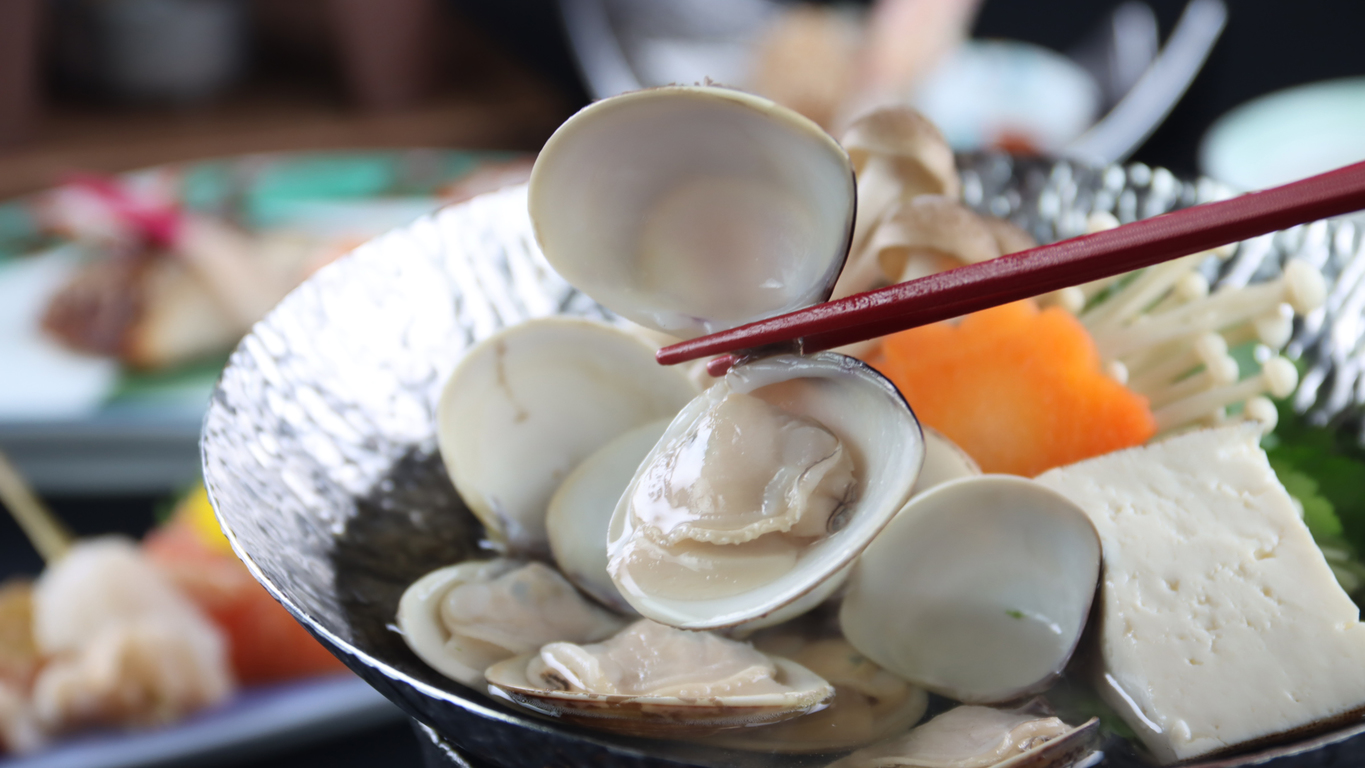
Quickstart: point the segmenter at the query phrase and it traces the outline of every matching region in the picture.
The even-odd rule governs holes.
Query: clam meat
[[[687,632],[642,619],[602,643],[581,645],[570,642],[549,643],[536,652],[495,664],[485,673],[492,690],[527,708],[613,730],[643,734],[678,735],[684,732],[755,725],[799,716],[825,705],[835,692],[830,684],[797,663],[755,650],[751,645],[704,632]]]
[[[1098,740],[1099,722],[1096,718],[1078,727],[1069,726],[1058,718],[1022,711],[1002,710],[979,706],[959,706],[934,718],[904,735],[860,750],[832,764],[830,768],[1064,768],[1092,765],[1103,755],[1094,750]]]
[[[419,658],[450,678],[470,686],[480,686],[486,668],[496,662],[556,641],[590,642],[609,637],[623,626],[622,620],[580,596],[569,583],[552,568],[536,562],[523,564],[507,559],[467,562],[435,570],[410,586],[401,597],[396,621],[406,643]]]
[[[670,625],[691,629],[714,629],[777,616],[790,617],[793,603],[809,608],[838,586],[838,577],[908,498],[923,459],[923,443],[918,424],[893,385],[853,358],[828,353],[806,357],[774,356],[735,366],[723,379],[685,407],[641,465],[614,510],[608,533],[609,570],[624,599],[643,615]]]

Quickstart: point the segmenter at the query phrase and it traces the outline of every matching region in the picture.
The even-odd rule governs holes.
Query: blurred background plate
[[[1311,84],[1288,89],[1258,98],[1232,110],[1213,125],[1200,143],[1199,162],[1203,173],[1241,189],[1256,190],[1278,185],[1365,159],[1365,76]]]
[[[60,239],[45,230],[40,213],[41,193],[0,205],[0,358],[6,361],[6,374],[0,378],[0,446],[39,490],[48,493],[161,493],[193,481],[198,473],[197,440],[204,407],[229,349],[157,370],[133,370],[112,359],[70,352],[41,329],[40,319],[49,299],[85,261],[107,257],[96,248]],[[414,148],[409,150],[249,155],[159,167],[121,175],[120,181],[132,185],[154,181],[172,184],[182,209],[213,216],[252,233],[288,233],[335,255],[464,195],[460,184],[479,168],[497,168],[518,157],[509,153]]]
[[[0,758],[0,768],[129,768],[133,766],[192,765],[201,766],[250,757],[402,719],[402,712],[362,680],[346,675],[247,689],[222,707],[160,729],[130,733],[90,734],[63,741],[53,748],[22,757]]]

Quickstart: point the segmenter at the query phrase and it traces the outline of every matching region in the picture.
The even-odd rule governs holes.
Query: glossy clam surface
[[[392,626],[399,598],[409,584],[437,567],[490,555],[479,546],[485,531],[456,495],[436,448],[435,412],[442,385],[466,350],[498,329],[527,318],[563,314],[615,322],[612,315],[570,287],[550,269],[536,248],[526,215],[526,189],[514,188],[448,208],[368,244],[319,273],[287,297],[238,347],[215,392],[205,421],[203,443],[205,477],[215,508],[236,551],[266,588],[357,673],[452,745],[476,760],[502,766],[824,766],[839,756],[750,753],[690,743],[618,737],[529,715],[440,675],[411,652]],[[984,210],[997,200],[1045,241],[1071,233],[1067,223],[1078,209],[1082,218],[1107,183],[1105,172],[1072,165],[982,157],[964,162],[965,197]],[[1358,764],[1365,759],[1365,726],[1355,725],[1299,742],[1201,764],[1209,766],[1266,765],[1276,768]],[[1159,199],[1144,185],[1131,203],[1148,216],[1182,204],[1178,196]],[[1063,175],[1071,190],[1057,215],[1040,217],[1035,200],[1056,191]],[[1103,766],[1147,765],[1122,743],[1110,743]],[[1133,188],[1120,169],[1115,198]]]
[[[763,98],[722,87],[670,86],[625,94],[590,104],[566,121],[545,144],[529,182],[529,202],[537,238],[551,264],[572,283],[618,313],[645,326],[686,339],[804,307],[827,298],[844,263],[853,225],[855,197],[852,166],[844,149],[812,121]]]

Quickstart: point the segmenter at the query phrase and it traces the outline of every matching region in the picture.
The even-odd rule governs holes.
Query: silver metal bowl
[[[439,675],[411,653],[392,626],[399,597],[408,584],[431,569],[480,554],[481,527],[456,495],[436,450],[435,407],[443,382],[466,349],[498,329],[537,315],[570,314],[615,321],[611,314],[565,283],[546,264],[535,243],[526,214],[525,189],[520,186],[450,207],[369,243],[325,269],[292,293],[240,343],[219,383],[204,422],[202,441],[205,479],[218,516],[236,552],[268,590],[350,667],[428,728],[423,733],[477,759],[504,766],[819,766],[830,756],[783,756],[706,748],[696,744],[619,738],[530,716]],[[1044,242],[1079,233],[1088,212],[1103,207],[1127,221],[1227,194],[1211,182],[1182,182],[1167,172],[1142,166],[1095,168],[1069,163],[982,155],[961,159],[966,200],[977,208],[1013,218]],[[1294,343],[1312,362],[1299,395],[1315,417],[1358,429],[1360,355],[1343,353],[1349,334],[1334,332],[1349,325],[1358,345],[1365,262],[1354,223],[1316,223],[1245,244],[1216,278],[1228,284],[1270,278],[1289,254],[1305,255],[1324,268],[1333,288],[1328,308],[1299,327]],[[1311,766],[1365,763],[1365,726],[1356,726],[1295,745],[1211,765]],[[1106,766],[1142,765],[1128,746],[1113,742],[1107,750]]]

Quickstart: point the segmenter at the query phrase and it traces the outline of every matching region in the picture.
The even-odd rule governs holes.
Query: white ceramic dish
[[[1201,141],[1198,163],[1203,174],[1240,189],[1255,190],[1279,185],[1365,159],[1365,76],[1303,85],[1263,96],[1233,109],[1212,126]]]

